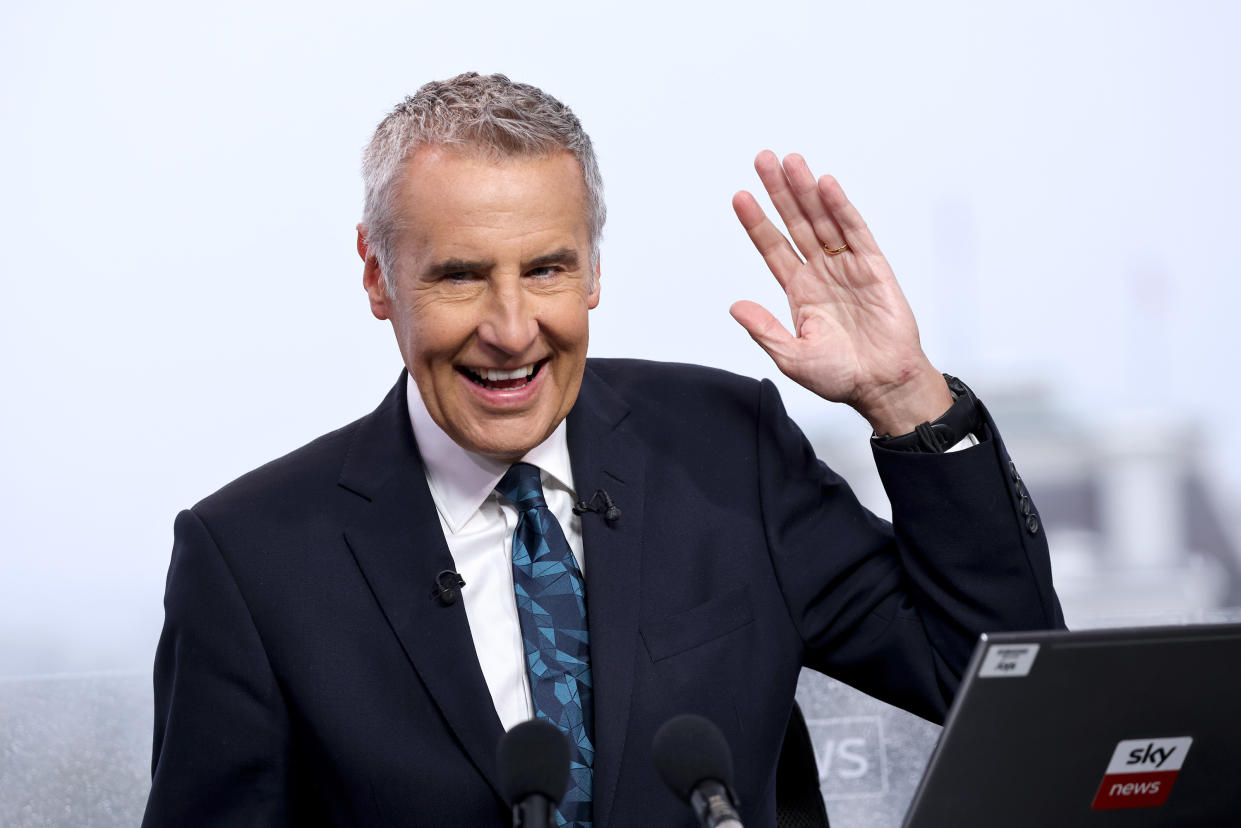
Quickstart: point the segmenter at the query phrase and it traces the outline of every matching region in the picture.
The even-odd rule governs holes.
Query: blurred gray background
[[[1241,603],[1241,441],[1231,437],[1241,389],[1233,378],[1238,344],[1241,115],[1237,103],[1241,7],[1221,2],[665,3],[217,3],[204,5],[61,2],[6,5],[0,33],[0,400],[0,825],[131,825],[141,811],[149,737],[149,680],[174,514],[239,474],[371,410],[402,368],[389,330],[368,313],[353,236],[360,213],[359,152],[379,118],[422,82],[468,70],[501,71],[555,93],[579,113],[599,150],[610,210],[603,248],[603,300],[592,316],[592,353],[700,362],[760,377],[775,369],[726,312],[731,301],[747,297],[784,311],[780,293],[730,212],[731,194],[760,187],[750,164],[759,149],[798,153],[841,180],[895,266],[936,366],[965,378],[993,410],[1042,512],[1070,625],[1209,620]],[[824,791],[841,825],[895,825],[936,730],[877,706],[824,679],[808,678],[802,697],[825,771]],[[843,471],[876,512],[888,509],[869,463],[865,422],[781,381],[788,405],[829,463]]]

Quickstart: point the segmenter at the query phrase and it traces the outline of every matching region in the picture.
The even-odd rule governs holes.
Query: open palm
[[[947,388],[921,349],[916,322],[888,264],[864,222],[834,178],[826,175],[816,180],[801,155],[787,155],[782,165],[773,153],[765,151],[756,158],[755,167],[792,240],[792,244],[767,217],[750,192],[739,192],[732,201],[739,219],[788,298],[794,331],[790,333],[766,308],[747,300],[734,303],[730,312],[788,377],[828,400],[849,404],[867,418],[878,433],[904,433],[923,420],[935,418],[952,403]]]

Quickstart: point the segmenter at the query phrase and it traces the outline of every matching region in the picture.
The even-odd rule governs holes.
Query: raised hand
[[[788,298],[795,333],[790,333],[767,309],[749,300],[736,302],[729,311],[788,377],[826,399],[850,405],[867,419],[877,434],[904,434],[923,421],[934,420],[951,406],[952,398],[943,379],[921,349],[916,322],[888,264],[861,217],[835,179],[827,174],[816,180],[801,155],[787,155],[783,164],[768,150],[755,159],[755,167],[794,244],[769,220],[750,192],[741,191],[732,198],[736,214]]]

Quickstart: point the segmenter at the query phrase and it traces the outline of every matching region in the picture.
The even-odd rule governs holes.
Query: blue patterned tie
[[[539,468],[525,462],[512,465],[495,490],[519,509],[519,515],[513,541],[513,568],[515,592],[535,715],[557,725],[569,738],[571,749],[570,784],[558,810],[558,825],[591,828],[594,748],[592,682],[589,660],[589,639],[582,574],[558,522],[547,506],[541,486]]]

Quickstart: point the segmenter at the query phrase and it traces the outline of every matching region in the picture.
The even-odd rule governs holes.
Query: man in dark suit
[[[785,373],[825,398],[854,406],[874,427],[876,461],[893,505],[894,526],[862,510],[844,482],[816,460],[770,384],[693,366],[586,359],[588,315],[600,299],[598,241],[605,214],[590,141],[568,109],[536,88],[472,74],[425,86],[381,122],[366,155],[367,206],[357,236],[371,312],[392,324],[407,370],[375,412],[241,478],[178,517],[156,668],[155,758],[145,825],[504,825],[509,814],[498,788],[495,748],[504,730],[534,714],[555,721],[572,737],[575,765],[567,822],[615,826],[692,824],[689,811],[658,783],[649,758],[652,733],[671,716],[692,711],[714,720],[732,746],[746,824],[772,824],[775,764],[799,669],[809,665],[929,718],[943,718],[979,631],[1062,625],[1039,519],[988,415],[965,386],[938,373],[922,353],[912,315],[871,235],[833,178],[814,179],[801,157],[760,154],[755,165],[792,238],[791,246],[746,192],[733,199],[737,215],[790,299],[795,335],[754,303],[737,303],[731,312]],[[550,649],[530,642],[531,611],[546,599],[542,631],[558,640]],[[516,472],[533,469],[533,500],[510,485]],[[540,565],[556,566],[556,587],[538,595]],[[548,713],[547,687],[565,706]]]

